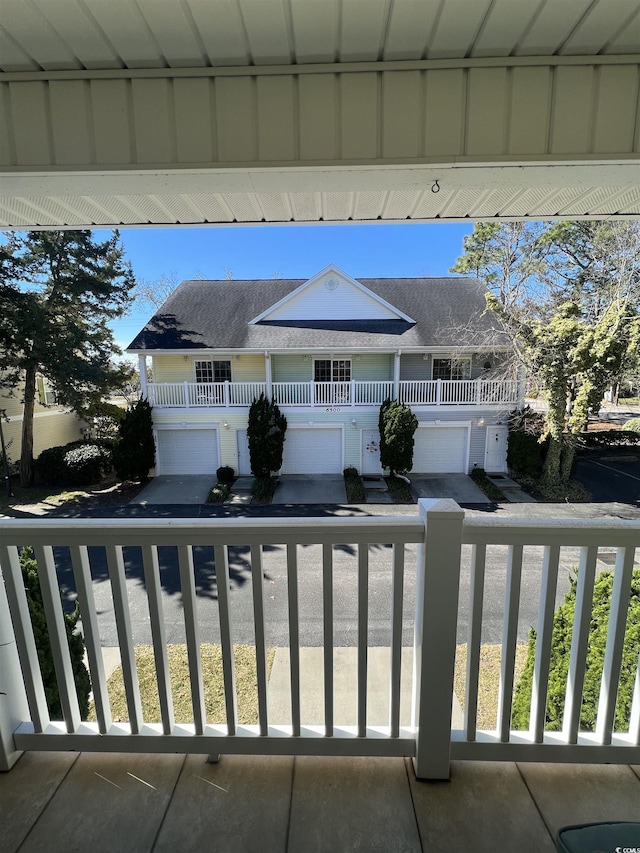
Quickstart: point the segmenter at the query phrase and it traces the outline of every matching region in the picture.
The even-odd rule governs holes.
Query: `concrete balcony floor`
[[[49,753],[25,753],[10,773],[0,774],[0,849],[5,853],[54,853],[72,851],[132,853],[190,851],[315,853],[321,851],[388,851],[443,853],[454,851],[540,853],[553,853],[555,833],[562,826],[584,822],[640,820],[640,766],[536,764],[453,762],[450,782],[416,782],[410,759],[223,756],[218,764],[207,764],[206,756]]]

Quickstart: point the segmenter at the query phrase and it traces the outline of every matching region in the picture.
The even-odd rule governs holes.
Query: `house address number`
[[[324,410],[328,413],[334,413],[339,412],[341,411],[340,407],[328,407]]]

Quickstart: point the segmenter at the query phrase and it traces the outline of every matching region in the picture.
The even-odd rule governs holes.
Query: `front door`
[[[247,430],[238,430],[237,435],[238,470],[238,476],[251,476],[251,471],[249,449],[248,445]]]
[[[362,475],[378,475],[382,473],[380,458],[380,437],[378,431],[366,430],[362,430]]]
[[[494,427],[487,427],[487,432],[485,456],[485,471],[493,473],[501,473],[506,471],[506,461],[508,430],[507,426],[496,426]]]

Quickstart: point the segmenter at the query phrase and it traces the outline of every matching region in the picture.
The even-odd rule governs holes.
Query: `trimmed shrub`
[[[635,432],[640,433],[640,417],[636,417],[629,420],[623,425],[623,431],[631,431]]]
[[[43,451],[36,460],[35,467],[38,478],[44,485],[57,486],[84,485],[100,481],[104,475],[112,469],[112,452],[109,441],[76,441],[63,446],[56,446]]]
[[[219,482],[210,489],[207,499],[207,503],[212,504],[222,504],[227,497],[229,492],[229,485],[221,482]]]
[[[495,483],[493,483],[487,475],[485,469],[477,467],[472,470],[470,474],[471,479],[478,485],[491,501],[501,501],[505,500],[504,494]]]
[[[507,462],[509,469],[521,474],[534,476],[538,474],[542,467],[548,444],[548,440],[541,444],[539,438],[535,434],[518,431],[509,431],[508,439]]]
[[[20,562],[22,574],[38,657],[49,713],[52,719],[59,720],[63,717],[46,619],[37,569],[37,563],[30,548],[23,548],[20,554]],[[78,604],[72,614],[64,614],[64,623],[68,642],[72,668],[81,717],[84,721],[88,717],[89,697],[91,687],[89,674],[83,660],[85,647],[82,635],[75,630],[80,616]]]
[[[279,471],[282,466],[284,441],[287,427],[286,417],[282,415],[277,404],[261,394],[259,398],[254,400],[249,410],[247,435],[248,439],[251,469],[255,477],[266,478],[270,477],[271,473]]]
[[[152,408],[147,400],[140,400],[127,410],[118,428],[119,439],[114,450],[113,460],[117,476],[123,480],[134,480],[143,481],[148,478],[149,471],[155,463],[155,444],[153,436],[152,413]]]
[[[229,466],[222,466],[217,469],[216,474],[218,482],[222,484],[231,485],[233,482],[235,477],[235,473],[233,468]]]
[[[410,408],[394,400],[386,399],[381,406],[379,416],[380,448],[381,466],[390,470],[392,476],[396,473],[405,473],[411,470],[413,464],[414,434],[418,426],[418,420]]]
[[[343,473],[348,503],[364,503],[366,499],[365,494],[364,485],[361,477],[356,468],[351,466],[344,469]]]
[[[613,572],[605,571],[599,574],[594,585],[593,604],[587,649],[586,669],[580,721],[581,730],[594,731],[596,721],[613,586]],[[551,661],[546,713],[546,730],[561,730],[562,726],[576,599],[577,577],[573,577],[564,602],[556,611],[554,617],[551,650]],[[638,662],[638,650],[640,646],[640,570],[633,570],[630,604],[628,609],[621,672],[616,703],[615,731],[627,731],[629,726],[634,685]],[[532,628],[529,638],[525,668],[515,691],[512,716],[512,728],[521,730],[529,728],[529,723],[536,639],[535,632]]]

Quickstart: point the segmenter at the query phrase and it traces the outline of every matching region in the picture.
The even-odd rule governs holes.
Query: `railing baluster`
[[[229,592],[230,583],[227,554],[227,545],[215,545],[214,552],[219,611],[221,646],[225,695],[225,702],[228,734],[233,737],[237,732],[237,704],[234,656],[231,629],[231,622]]]
[[[333,736],[334,696],[333,665],[333,583],[332,544],[323,544],[323,599],[324,685],[325,736],[329,737]]]
[[[486,556],[486,545],[473,545],[471,559],[471,575],[469,621],[469,630],[467,648],[467,654],[464,726],[467,740],[472,741],[476,739],[480,649],[482,625],[482,618]]]
[[[72,734],[80,725],[80,714],[63,614],[59,588],[53,555],[53,549],[49,546],[36,546],[34,550],[38,568],[38,575],[49,635],[61,706],[67,731]]]
[[[404,545],[396,543],[393,547],[392,613],[391,661],[390,676],[390,713],[389,717],[390,737],[399,737],[401,678],[403,610],[404,574]]]
[[[258,545],[251,545],[251,566],[256,658],[256,666],[258,697],[258,708],[260,731],[262,736],[268,735],[268,697],[267,692],[268,684],[265,633],[263,581],[262,558],[262,547]]]
[[[508,547],[507,575],[505,589],[504,620],[502,642],[500,679],[499,685],[497,727],[502,742],[508,742],[510,736],[516,645],[523,556],[523,545]]]
[[[358,700],[358,737],[366,737],[367,699],[368,671],[368,601],[369,595],[368,585],[369,545],[359,544],[358,549]]]
[[[112,718],[101,647],[97,616],[87,549],[85,546],[72,545],[70,549],[72,565],[80,609],[84,639],[91,678],[91,683],[99,729],[102,734],[106,734],[112,723]]]
[[[32,723],[36,732],[42,732],[49,723],[49,716],[44,688],[22,574],[17,547],[0,545],[0,562],[4,579],[8,603],[11,611],[15,637]]]
[[[297,545],[288,543],[287,548],[288,607],[289,630],[290,670],[292,732],[294,737],[299,737],[301,728],[300,713],[300,662],[299,629],[298,590],[297,557]]]
[[[530,727],[535,743],[543,743],[550,664],[550,655],[560,550],[560,545],[544,546],[544,553],[535,654],[531,706]]]
[[[162,723],[164,734],[170,734],[174,727],[175,720],[170,678],[162,600],[162,589],[160,580],[157,547],[150,545],[142,546],[143,565],[149,610],[152,639]]]
[[[575,744],[577,743],[584,682],[589,633],[597,555],[597,548],[581,548],[576,593],[576,597],[569,666],[563,720],[563,731],[568,743]]]
[[[610,744],[615,721],[615,712],[622,658],[624,638],[631,591],[631,581],[634,563],[635,549],[631,548],[618,548],[615,566],[609,619],[596,726],[596,735],[601,744]]]
[[[143,719],[139,687],[139,683],[135,659],[130,613],[129,609],[123,558],[121,546],[110,545],[106,547],[108,569],[112,591],[113,604],[120,651],[123,675],[130,726],[133,734],[139,733],[143,723]]]
[[[200,649],[199,624],[198,620],[192,545],[178,545],[178,556],[183,608],[185,623],[186,640],[194,721],[196,734],[203,734],[206,724],[206,718]]]

